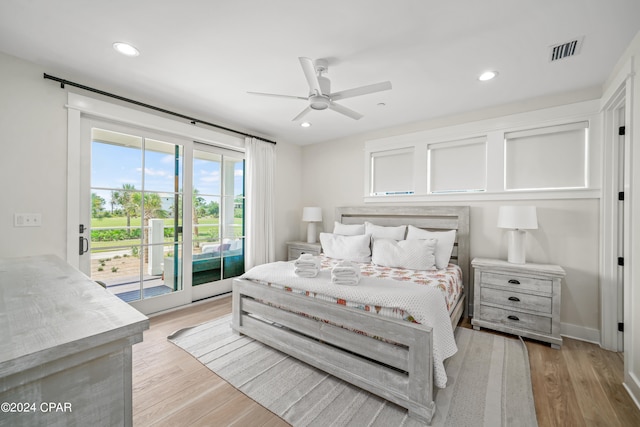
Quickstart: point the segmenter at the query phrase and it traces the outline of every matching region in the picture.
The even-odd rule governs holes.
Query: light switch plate
[[[14,213],[14,227],[40,227],[42,223],[41,213]]]

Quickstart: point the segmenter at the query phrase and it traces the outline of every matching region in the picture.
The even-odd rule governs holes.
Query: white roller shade
[[[429,145],[428,151],[429,165],[429,193],[462,192],[473,192],[486,190],[486,137]]]
[[[413,148],[402,149],[376,152],[371,153],[371,195],[399,194],[408,194],[414,192],[414,173],[413,169],[414,157],[414,152]]]
[[[515,132],[505,133],[505,190],[577,188],[587,188],[588,136],[588,121]]]

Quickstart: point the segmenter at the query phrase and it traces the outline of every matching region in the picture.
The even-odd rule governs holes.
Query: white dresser
[[[476,258],[471,262],[474,269],[474,316],[471,322],[477,331],[482,327],[543,341],[550,343],[553,348],[559,349],[563,341],[560,333],[561,280],[565,275],[564,269],[556,265],[528,264],[513,264],[506,261],[494,259]]]
[[[143,340],[143,331],[149,327],[148,318],[57,257],[51,256],[0,259],[0,402],[3,406],[0,415],[0,426],[132,426],[132,345]]]

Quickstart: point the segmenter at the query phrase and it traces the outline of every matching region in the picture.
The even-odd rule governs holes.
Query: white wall
[[[65,259],[67,243],[66,216],[67,160],[67,91],[61,89],[58,83],[43,78],[43,72],[52,72],[32,63],[0,53],[0,142],[2,149],[0,153],[0,178],[3,196],[0,203],[0,233],[3,237],[0,247],[0,257],[12,257],[42,254],[53,254]],[[285,241],[297,239],[297,230],[291,227],[292,221],[299,222],[301,157],[300,146],[279,142],[276,148],[277,173],[276,178],[276,244],[278,259],[286,259]],[[13,213],[42,213],[42,226],[17,228],[13,226]],[[63,76],[67,78],[91,85],[80,76]],[[119,91],[115,88],[105,88],[123,96],[136,97]],[[153,103],[148,100],[138,99],[143,102]]]
[[[496,227],[498,206],[506,204],[533,204],[538,207],[539,229],[528,232],[527,245],[527,260],[531,262],[557,264],[563,267],[567,274],[562,286],[562,333],[590,341],[599,342],[599,325],[600,321],[598,264],[599,260],[599,198],[591,198],[543,200],[499,201],[480,200],[476,197],[466,201],[433,203],[440,205],[469,205],[471,209],[471,257],[493,257],[506,259],[506,232]],[[303,150],[303,203],[322,207],[324,220],[321,228],[327,232],[333,229],[334,207],[364,205],[365,155],[365,142],[376,137],[371,134],[307,146]],[[429,202],[401,202],[402,205],[423,205]],[[407,127],[407,133],[416,132],[416,126]],[[430,123],[425,123],[425,129],[430,127]]]
[[[0,53],[0,174],[2,193],[0,204],[0,233],[3,237],[0,246],[0,258],[52,253],[64,259],[66,254],[66,193],[67,113],[65,108],[66,94],[58,85],[43,79],[43,70],[28,63]],[[42,213],[42,227],[17,228],[13,226],[13,213]]]

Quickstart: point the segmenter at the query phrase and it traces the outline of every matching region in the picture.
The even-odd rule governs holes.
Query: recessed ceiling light
[[[499,74],[495,71],[487,71],[483,73],[477,78],[481,81],[487,81],[492,79],[496,77]]]
[[[307,128],[311,126],[311,123],[307,122],[303,122],[299,125],[302,127]]]
[[[121,42],[116,42],[113,44],[113,48],[120,53],[124,55],[134,57],[139,55],[139,51],[133,46],[127,43]]]

